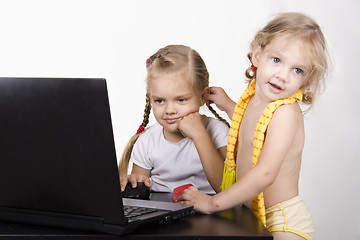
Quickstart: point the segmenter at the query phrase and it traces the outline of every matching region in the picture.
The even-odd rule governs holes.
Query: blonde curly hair
[[[325,85],[324,81],[328,70],[328,57],[327,48],[324,36],[318,24],[311,18],[301,13],[290,12],[288,13],[280,13],[264,27],[258,31],[250,45],[250,51],[247,55],[252,65],[252,58],[253,50],[259,47],[263,50],[268,45],[277,37],[288,36],[300,39],[306,44],[308,53],[311,60],[311,70],[302,87],[304,90],[302,101],[307,104],[313,104],[315,97],[319,92],[321,85]],[[246,70],[245,75],[249,82],[255,78],[256,73],[256,69],[250,67]]]

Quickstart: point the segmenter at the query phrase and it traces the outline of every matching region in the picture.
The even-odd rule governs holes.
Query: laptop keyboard
[[[140,207],[128,206],[124,206],[124,213],[127,218],[131,218],[140,216],[146,214],[159,211],[158,209],[150,208]]]

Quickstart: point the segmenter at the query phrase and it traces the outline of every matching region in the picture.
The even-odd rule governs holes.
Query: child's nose
[[[171,115],[169,114],[174,114],[176,113],[176,109],[174,104],[170,103],[169,102],[166,106],[166,114]]]
[[[277,78],[283,81],[286,81],[288,78],[288,70],[285,66],[281,66],[280,68],[279,66],[275,75]]]

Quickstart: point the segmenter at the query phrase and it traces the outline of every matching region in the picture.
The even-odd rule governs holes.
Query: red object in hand
[[[191,184],[186,184],[175,188],[173,191],[172,197],[172,201],[175,203],[178,199],[184,190],[189,188],[190,187],[194,185]]]

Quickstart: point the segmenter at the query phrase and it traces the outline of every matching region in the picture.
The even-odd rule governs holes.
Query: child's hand
[[[192,186],[187,189],[186,188],[178,199],[177,202],[187,204],[193,205],[195,211],[201,213],[206,214],[210,214],[212,213],[211,202],[212,197],[199,191],[198,189]]]
[[[210,87],[208,93],[204,93],[202,97],[206,101],[207,105],[210,105],[211,103],[215,103],[218,108],[223,111],[225,110],[225,106],[228,100],[230,99],[224,90],[220,87]]]
[[[124,177],[120,178],[121,189],[122,193],[124,191],[126,186],[128,182],[131,182],[133,188],[135,188],[137,186],[137,182],[144,182],[144,184],[148,187],[150,187],[150,184],[151,182],[149,177],[145,175],[139,174],[131,174]]]
[[[212,103],[214,103],[217,107],[219,109],[222,111],[225,111],[229,116],[229,111],[231,115],[236,103],[231,100],[223,89],[219,87],[210,87],[208,93],[204,93],[203,96],[202,96],[208,106]]]
[[[201,115],[197,112],[194,113],[190,113],[189,115],[183,117],[180,122],[179,125],[179,130],[183,135],[184,137],[188,137],[192,139],[194,138],[199,131],[199,130],[203,129],[205,132],[206,130],[203,123]]]

